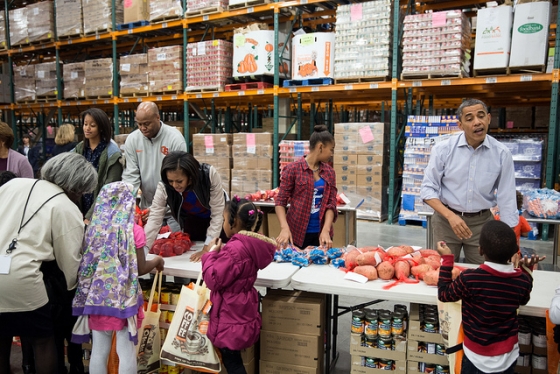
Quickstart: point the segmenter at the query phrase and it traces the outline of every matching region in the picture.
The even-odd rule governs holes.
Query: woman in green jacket
[[[98,183],[93,193],[83,195],[80,202],[80,208],[84,216],[84,223],[88,224],[91,218],[96,199],[99,192],[104,185],[117,181],[121,181],[122,177],[123,168],[120,160],[122,156],[117,144],[112,139],[112,129],[110,121],[106,113],[98,108],[90,108],[82,113],[83,123],[84,140],[76,145],[75,152],[83,155],[96,169],[98,174]]]

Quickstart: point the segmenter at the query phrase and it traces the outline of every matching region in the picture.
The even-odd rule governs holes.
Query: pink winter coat
[[[258,292],[254,287],[258,270],[267,267],[272,261],[277,244],[271,239],[259,234],[246,231],[242,231],[233,236],[222,248],[220,252],[210,252],[202,255],[202,262],[203,278],[211,292],[210,298],[213,305],[210,312],[210,320],[207,335],[215,347],[235,350],[240,350],[251,346],[256,343],[260,335],[261,321]]]

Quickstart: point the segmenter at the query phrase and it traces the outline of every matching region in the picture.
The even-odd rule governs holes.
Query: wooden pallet
[[[84,35],[85,36],[93,36],[108,33],[109,33],[113,30],[109,27],[101,29],[97,29],[94,31],[85,32]]]
[[[141,97],[145,97],[149,96],[149,93],[147,92],[136,92],[122,93],[121,91],[120,96],[120,97],[129,98]]]
[[[246,0],[246,1],[231,5],[233,4],[230,3],[228,7],[229,10],[241,9],[250,7],[255,6],[262,5],[270,3],[270,0]]]
[[[414,72],[410,72],[408,73],[401,73],[401,80],[429,79],[428,80],[432,79],[453,78],[465,78],[469,76],[463,72],[451,73],[440,73],[434,72],[430,73]]]
[[[474,77],[483,76],[505,76],[515,74],[538,74],[546,72],[546,65],[535,65],[537,66],[519,67],[511,67],[496,69],[485,69],[477,70],[473,72]]]
[[[186,89],[185,91],[187,92],[191,92],[195,93],[197,92],[201,93],[206,92],[222,92],[224,91],[224,87],[222,86],[210,86],[206,87],[191,87]]]
[[[149,96],[153,96],[170,95],[177,95],[182,93],[182,90],[163,90],[161,91],[151,91],[149,92]]]
[[[151,23],[154,24],[160,24],[166,22],[170,22],[175,21],[183,19],[179,16],[173,15],[175,16],[170,16],[162,17],[157,19],[151,20]]]
[[[264,82],[249,82],[247,83],[229,84],[225,86],[225,91],[237,91],[253,89],[261,89],[272,88],[273,84],[268,83]]]
[[[339,78],[335,79],[335,84],[360,83],[379,82],[381,82],[389,81],[391,77],[385,76],[376,76],[374,77],[366,77],[344,78]]]
[[[86,99],[89,100],[101,100],[112,99],[112,95],[86,95]]]
[[[57,95],[45,95],[43,96],[37,96],[36,101],[39,102],[53,102],[58,100]]]
[[[312,79],[296,80],[284,80],[283,85],[283,87],[310,86],[329,85],[332,85],[334,80],[331,78],[310,78]]]
[[[75,34],[63,35],[62,36],[58,35],[58,40],[67,40],[71,39],[84,37],[84,34],[82,33],[73,33]]]
[[[33,104],[37,103],[36,99],[24,99],[26,100],[22,100],[16,101],[16,104]]]
[[[149,21],[145,20],[139,20],[141,21],[137,21],[128,23],[118,24],[117,26],[117,30],[119,31],[132,29],[140,27],[147,26],[150,24]]]
[[[185,18],[191,18],[196,17],[213,14],[221,13],[225,11],[227,11],[227,7],[215,6],[217,7],[209,7],[191,11],[187,11],[185,14]]]
[[[31,41],[26,45],[35,46],[39,46],[45,44],[52,43],[56,42],[54,38],[49,38],[40,40]]]

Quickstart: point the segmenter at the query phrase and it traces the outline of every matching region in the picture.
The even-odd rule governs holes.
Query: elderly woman
[[[64,288],[70,290],[76,286],[78,269],[81,258],[81,248],[84,232],[84,225],[81,213],[75,203],[85,193],[93,191],[97,182],[97,175],[94,168],[83,156],[73,153],[64,153],[49,160],[42,168],[42,180],[19,178],[14,179],[0,188],[0,212],[11,219],[3,221],[0,236],[0,374],[10,374],[10,354],[13,336],[20,336],[28,339],[32,344],[37,364],[37,374],[57,372],[57,357],[54,337],[55,333],[51,313],[51,304],[41,268],[44,263],[55,261],[64,276]]]
[[[71,151],[75,148],[77,143],[74,141],[75,137],[75,126],[69,123],[65,123],[58,128],[55,139],[55,145],[52,152],[53,156],[55,156],[61,153]]]
[[[31,165],[25,156],[16,151],[12,150],[11,148],[14,142],[14,134],[9,125],[3,122],[0,122],[0,171],[11,171],[19,177],[30,178],[34,178],[34,173]]]

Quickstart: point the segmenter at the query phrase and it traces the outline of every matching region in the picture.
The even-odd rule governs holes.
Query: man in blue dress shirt
[[[455,256],[455,261],[459,261],[459,255],[463,248],[466,263],[483,263],[484,259],[479,252],[479,238],[481,228],[485,222],[494,219],[489,209],[496,205],[500,206],[500,219],[511,227],[516,227],[519,218],[516,203],[514,168],[512,156],[508,148],[487,133],[491,118],[485,103],[475,99],[468,99],[463,102],[458,109],[459,126],[463,131],[434,146],[425,173],[421,188],[421,196],[425,203],[435,210],[432,222],[434,229],[434,242],[445,241]]]

